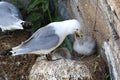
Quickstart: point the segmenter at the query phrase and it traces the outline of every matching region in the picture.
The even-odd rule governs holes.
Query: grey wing
[[[56,33],[55,35],[55,29],[54,31],[53,27],[49,26],[50,27],[44,27],[38,30],[27,40],[18,48],[26,49],[27,48],[28,49],[29,47],[29,51],[43,50],[50,49],[58,45],[59,41],[59,37]]]
[[[7,7],[11,10],[11,14],[16,17],[20,19],[22,19],[22,16],[18,8],[15,6],[11,4],[10,3]]]
[[[13,24],[18,22],[20,20],[8,13],[4,10],[0,8],[0,19],[1,17],[0,21],[0,25],[5,26],[13,25]]]
[[[9,9],[8,13],[9,13],[14,16],[20,19],[22,19],[22,16],[18,8],[12,4],[4,1],[1,1],[0,3],[0,7],[4,7],[4,9]]]
[[[11,13],[10,9],[0,5],[0,19],[1,17],[0,21],[0,25],[5,26],[14,25],[12,24],[19,22],[17,21],[21,20],[11,14],[10,11]]]

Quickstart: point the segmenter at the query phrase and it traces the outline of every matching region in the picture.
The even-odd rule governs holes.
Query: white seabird
[[[67,35],[75,33],[79,33],[79,32],[81,29],[80,23],[77,20],[73,19],[72,20],[68,20],[59,22],[53,22],[39,29],[27,40],[22,43],[16,47],[11,48],[13,49],[7,50],[0,55],[9,55],[16,56],[14,55],[28,54],[26,53],[33,54],[47,54],[49,53],[58,47],[64,40]]]
[[[96,42],[92,37],[88,36],[82,36],[84,37],[79,38],[81,37],[77,37],[75,41],[74,40],[73,48],[77,53],[81,55],[88,56],[96,52]]]
[[[20,12],[16,6],[10,3],[4,1],[0,1],[0,28],[2,32],[6,31],[7,29],[9,31],[19,29],[30,28],[32,25],[32,23],[28,22],[22,20],[22,17]]]

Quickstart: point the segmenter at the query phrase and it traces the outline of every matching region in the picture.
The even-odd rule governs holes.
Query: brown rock
[[[89,60],[88,62],[87,58],[81,61],[77,61],[68,59],[62,59],[54,61],[48,61],[45,59],[41,57],[39,57],[36,61],[36,62],[33,66],[31,71],[30,72],[29,80],[103,80],[104,78],[102,74],[101,73],[104,72],[105,67],[104,69],[104,67],[105,66],[101,65],[102,63],[99,62],[100,58],[101,57],[96,56],[96,58],[91,57],[94,58],[90,60],[90,58],[88,58]],[[98,76],[96,77],[100,79],[96,79],[95,75],[96,76]],[[97,75],[101,74],[100,76]],[[101,66],[102,66],[103,66],[102,68]]]

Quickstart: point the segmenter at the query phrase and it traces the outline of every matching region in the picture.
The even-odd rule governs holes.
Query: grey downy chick
[[[84,36],[81,38],[77,37],[73,45],[73,48],[78,54],[88,56],[93,54],[94,52],[95,54],[96,48],[96,42],[92,37],[88,36]]]
[[[69,50],[66,48],[58,48],[52,52],[51,53],[46,55],[47,59],[47,60],[52,61],[62,59],[71,59],[72,57]]]

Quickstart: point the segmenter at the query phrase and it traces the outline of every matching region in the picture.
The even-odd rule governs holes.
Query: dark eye
[[[76,29],[77,31],[79,30],[77,29]]]

